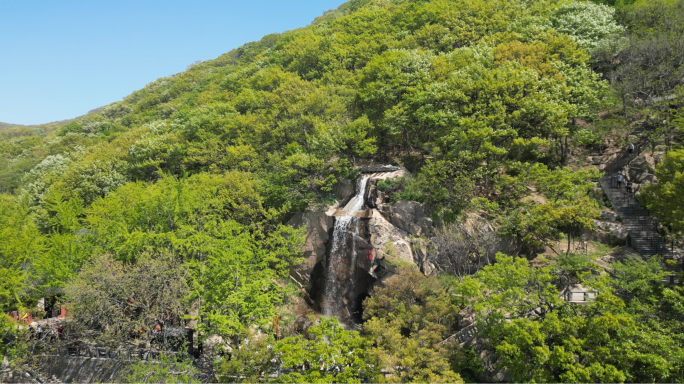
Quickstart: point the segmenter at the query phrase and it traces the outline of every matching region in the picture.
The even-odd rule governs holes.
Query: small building
[[[579,284],[570,285],[566,290],[561,293],[561,298],[565,301],[573,303],[588,303],[596,298],[596,291],[586,288]]]

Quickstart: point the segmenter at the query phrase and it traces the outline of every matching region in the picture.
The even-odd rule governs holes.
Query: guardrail
[[[57,350],[60,357],[89,358],[112,359],[155,361],[159,361],[162,354],[173,357],[177,357],[180,353],[173,351],[163,351],[140,348],[131,348],[127,349],[90,346],[60,346]]]

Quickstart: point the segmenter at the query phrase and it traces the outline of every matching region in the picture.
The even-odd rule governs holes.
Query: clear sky
[[[176,0],[62,0],[58,1],[0,0],[0,122],[19,124],[39,124],[76,117],[96,108],[121,99],[132,92],[159,78],[183,71],[193,61],[213,59],[247,42],[257,40],[269,33],[280,32],[308,25],[325,11],[339,6],[345,0],[213,0],[180,1]]]

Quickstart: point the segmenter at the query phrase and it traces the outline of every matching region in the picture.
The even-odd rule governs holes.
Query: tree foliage
[[[643,198],[648,208],[656,214],[660,220],[674,231],[681,234],[684,230],[684,194],[681,193],[684,189],[684,150],[675,150],[668,153],[663,162],[656,167],[656,176],[659,181],[655,184],[649,185],[642,193]]]

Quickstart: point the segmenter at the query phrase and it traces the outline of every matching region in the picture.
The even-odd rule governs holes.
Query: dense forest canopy
[[[682,103],[684,2],[680,0],[586,2],[559,0],[351,0],[300,29],[271,35],[157,81],[94,113],[67,122],[35,127],[0,128],[0,306],[3,311],[33,307],[39,297],[72,306],[77,331],[94,331],[101,343],[114,343],[128,335],[121,331],[164,315],[165,309],[153,308],[137,317],[103,320],[102,313],[175,280],[166,303],[179,312],[196,305],[199,331],[234,338],[253,334],[255,326],[268,330],[275,314],[291,311],[297,292],[287,278],[291,266],[299,263],[303,232],[284,224],[296,212],[319,209],[333,202],[333,185],[357,175],[357,166],[371,161],[404,166],[413,176],[387,185],[395,198],[425,202],[438,223],[457,226],[473,211],[495,225],[500,237],[518,240],[522,255],[532,255],[551,245],[559,257],[532,265],[522,257],[497,256],[497,262],[472,275],[454,277],[451,270],[428,278],[408,266],[367,301],[363,331],[343,330],[332,318],[302,328],[292,314],[289,334],[273,348],[258,338],[218,368],[224,380],[257,380],[277,352],[305,361],[347,355],[339,381],[383,379],[381,369],[404,367],[391,381],[473,381],[483,369],[483,356],[447,341],[457,328],[459,311],[476,312],[478,329],[499,363],[515,381],[641,381],[684,380],[683,286],[662,287],[662,265],[656,259],[615,263],[607,273],[588,256],[571,253],[571,242],[592,229],[605,202],[594,183],[602,174],[572,157],[583,151],[601,151],[610,139],[622,146],[634,123],[646,127],[649,142],[667,144],[668,154],[655,172],[660,182],[645,189],[642,200],[674,235],[682,237],[684,217],[681,207],[684,168]],[[562,290],[570,284],[588,283],[598,291],[597,300],[579,309],[559,300]],[[283,376],[285,381],[333,380],[314,370]],[[3,345],[1,352],[21,356],[21,348]],[[169,271],[152,279],[139,279],[151,270]],[[2,332],[15,332],[6,321]]]

